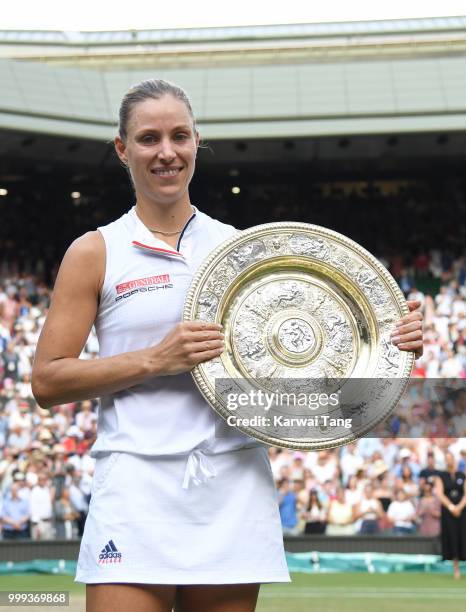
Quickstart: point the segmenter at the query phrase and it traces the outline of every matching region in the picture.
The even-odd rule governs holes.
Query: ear
[[[125,165],[127,165],[126,146],[119,135],[118,135],[114,138],[114,142],[115,150],[121,162]]]

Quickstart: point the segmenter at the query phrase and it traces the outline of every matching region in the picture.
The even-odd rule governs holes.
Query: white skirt
[[[188,455],[166,456],[146,456],[127,453],[113,452],[97,459],[94,475],[91,502],[80,549],[75,581],[91,584],[113,582],[159,584],[213,584],[290,582],[284,549],[282,531],[275,487],[266,448],[257,446],[216,454],[195,450]]]

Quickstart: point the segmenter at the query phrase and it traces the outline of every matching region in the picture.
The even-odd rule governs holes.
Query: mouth
[[[157,176],[164,177],[171,177],[176,176],[180,173],[183,168],[182,166],[177,166],[175,167],[166,168],[164,167],[159,167],[151,169],[151,173]]]

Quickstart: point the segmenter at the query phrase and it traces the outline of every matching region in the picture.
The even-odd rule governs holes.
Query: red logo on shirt
[[[170,283],[170,277],[168,273],[160,275],[143,278],[133,280],[122,283],[116,286],[116,290],[118,295],[133,289],[141,287],[145,287],[161,283]]]

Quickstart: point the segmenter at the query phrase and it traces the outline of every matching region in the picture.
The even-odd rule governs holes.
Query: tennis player
[[[197,321],[180,322],[186,292],[202,260],[216,247],[236,232],[235,228],[215,220],[191,204],[188,189],[194,170],[200,139],[189,100],[181,88],[162,80],[147,80],[132,88],[122,100],[115,146],[119,158],[128,169],[136,196],[134,206],[117,220],[75,240],[65,255],[56,280],[52,303],[37,348],[33,374],[33,392],[40,406],[51,407],[61,403],[99,397],[98,436],[91,453],[96,459],[91,502],[80,549],[76,580],[87,584],[87,612],[169,612],[174,607],[177,612],[253,612],[261,582],[289,582],[275,488],[266,446],[226,425],[200,396],[189,372],[197,365],[221,354],[225,347],[221,326]],[[422,350],[421,315],[414,301],[393,336],[400,350]],[[99,358],[91,361],[79,359],[92,325],[96,327],[100,348]]]

